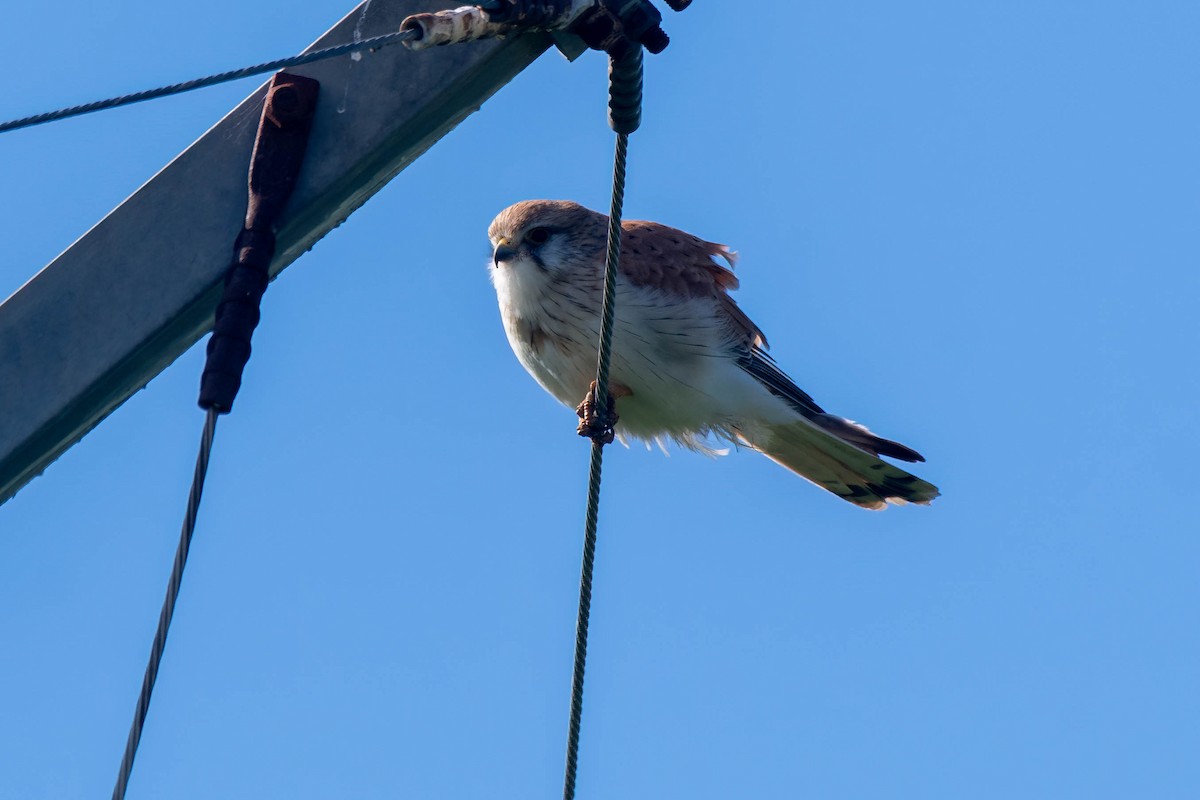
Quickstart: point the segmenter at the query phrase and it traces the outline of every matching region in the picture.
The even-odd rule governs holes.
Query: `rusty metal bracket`
[[[251,353],[251,336],[260,319],[261,300],[269,281],[269,266],[274,255],[276,240],[275,226],[294,189],[306,151],[319,90],[319,81],[302,76],[278,72],[272,80],[265,99],[249,168],[247,209],[243,229],[235,239],[233,260],[226,275],[224,292],[217,307],[213,332],[207,346],[207,360],[201,380],[199,406],[225,414],[230,411],[241,384],[243,371]]]

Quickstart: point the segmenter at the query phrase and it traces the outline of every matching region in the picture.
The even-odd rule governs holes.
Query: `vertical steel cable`
[[[606,404],[609,391],[609,379],[615,311],[615,291],[621,245],[622,218],[629,134],[621,133],[617,135],[614,159],[613,193],[609,219],[608,241],[597,368],[597,402]]]
[[[113,792],[113,800],[123,800],[142,733],[180,587],[183,573],[187,561],[213,442],[218,412],[211,408],[207,413],[180,539],[149,659],[117,780]]]
[[[576,635],[563,795],[564,800],[573,800],[575,795],[584,680],[595,554],[604,443],[598,439],[592,439],[579,602],[576,627]],[[608,246],[606,262],[597,373],[596,401],[603,409],[607,402],[615,308],[616,278],[620,255],[620,236],[626,173],[628,133],[618,133],[615,152],[612,203],[609,218]]]
[[[643,52],[639,45],[610,56],[609,122],[616,134],[612,190],[597,363],[597,378],[593,399],[601,414],[607,414],[610,399],[609,382],[614,328],[616,287],[620,258],[623,208],[629,135],[640,127],[643,77]],[[593,432],[585,524],[585,534],[581,573],[563,796],[564,800],[574,800],[576,785],[583,692],[597,531],[603,453],[606,437]]]

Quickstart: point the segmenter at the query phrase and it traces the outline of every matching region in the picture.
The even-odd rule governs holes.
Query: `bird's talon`
[[[596,395],[597,387],[596,382],[592,381],[586,396],[576,409],[577,414],[581,420],[577,428],[578,435],[591,439],[602,444],[609,444],[613,442],[615,437],[614,429],[619,418],[615,411],[615,399],[610,392],[607,397],[606,409],[602,414],[597,407]]]

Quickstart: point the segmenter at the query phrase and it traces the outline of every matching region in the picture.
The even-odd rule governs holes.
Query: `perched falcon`
[[[912,462],[925,460],[916,451],[870,433],[864,426],[827,413],[791,381],[767,353],[764,335],[727,293],[739,285],[731,269],[736,255],[727,248],[652,221],[625,221],[617,289],[610,392],[616,399],[617,437],[663,443],[668,439],[700,452],[716,452],[705,442],[716,439],[750,447],[817,485],[862,508],[881,509],[888,503],[928,503],[940,493],[935,486],[880,459],[881,455]],[[519,361],[549,393],[572,408],[585,397],[595,376],[608,217],[570,201],[522,201],[502,211],[488,229],[493,251],[491,272],[507,337]]]

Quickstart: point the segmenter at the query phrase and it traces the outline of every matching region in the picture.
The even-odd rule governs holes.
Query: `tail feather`
[[[825,412],[808,394],[803,391],[787,376],[761,347],[750,347],[738,357],[737,365],[774,396],[781,399],[812,425],[806,429],[811,433],[812,426],[830,433],[834,438],[875,456],[883,455],[911,462],[923,462],[925,458],[912,449],[893,441],[877,436],[860,424]],[[789,467],[802,474],[800,470]],[[783,439],[789,438],[785,433]]]
[[[883,455],[909,462],[924,462],[925,458],[919,453],[897,442],[877,436],[864,426],[856,422],[826,413],[821,413],[810,418],[812,422],[843,440],[877,456]]]
[[[877,452],[908,460],[923,460],[919,455],[904,446],[876,437],[861,427],[835,417],[829,417],[854,428],[854,438],[844,435],[839,427],[836,433],[819,422],[801,419],[789,424],[768,426],[750,444],[772,460],[819,486],[858,506],[870,509],[883,509],[888,504],[928,504],[940,494],[937,487],[879,458]],[[871,437],[860,445],[856,438]],[[887,445],[894,445],[903,455]]]

